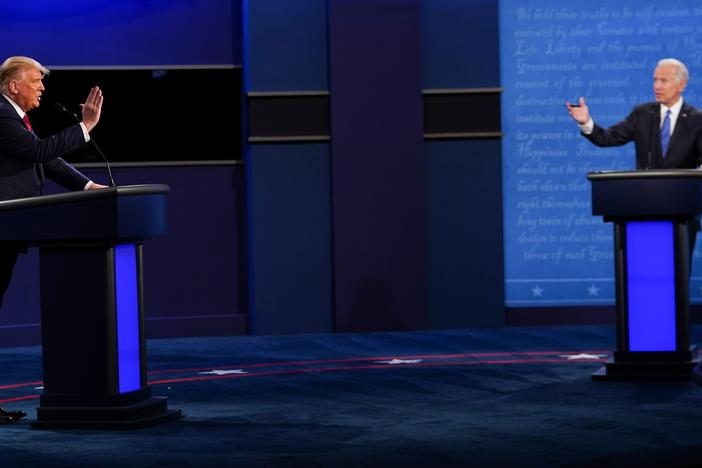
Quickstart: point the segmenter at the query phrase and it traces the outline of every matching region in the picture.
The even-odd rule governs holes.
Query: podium
[[[71,428],[128,429],[143,427],[179,418],[182,412],[167,408],[167,398],[153,397],[147,383],[143,306],[142,241],[166,232],[166,196],[170,188],[165,185],[135,185],[12,200],[0,201],[0,248],[39,246],[43,373],[44,387],[33,428]]]
[[[702,171],[689,169],[675,170],[619,171],[589,173],[587,177],[591,182],[593,215],[603,216],[605,222],[614,222],[614,256],[615,260],[617,348],[609,362],[592,376],[592,380],[652,380],[656,381],[679,380],[691,380],[692,370],[698,364],[693,358],[689,334],[689,286],[691,250],[690,237],[695,235],[702,207]]]

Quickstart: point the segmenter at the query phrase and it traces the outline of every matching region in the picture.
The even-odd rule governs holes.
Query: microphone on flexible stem
[[[116,183],[113,176],[110,165],[108,160],[100,148],[95,140],[91,137],[91,141],[94,147],[97,151],[105,163],[108,174],[109,182],[111,187],[115,187]]]
[[[98,145],[94,138],[91,137],[90,141],[93,145],[96,150],[105,163],[111,187],[115,187],[116,183],[113,177],[109,161],[108,160]],[[80,123],[80,120],[76,114],[67,109],[64,105],[59,103],[55,103],[54,105],[56,109],[60,111],[68,114],[72,116],[76,121]]]
[[[650,130],[649,139],[648,158],[647,169],[652,169],[652,150],[654,135],[655,135],[654,131],[655,117],[656,107],[654,106],[651,110],[651,126]]]

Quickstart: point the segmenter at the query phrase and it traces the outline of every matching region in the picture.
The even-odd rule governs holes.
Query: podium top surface
[[[651,169],[649,170],[615,171],[597,171],[588,173],[587,178],[591,181],[620,180],[625,179],[629,180],[644,179],[702,179],[702,170],[698,169]]]
[[[592,185],[592,213],[612,219],[632,219],[636,218],[663,219],[691,218],[702,213],[702,170],[692,169],[660,169],[656,170],[594,172],[586,174]]]
[[[77,191],[48,195],[0,201],[0,211],[4,211],[33,208],[53,205],[121,197],[127,196],[148,195],[165,194],[170,191],[170,186],[163,184],[143,184],[141,185],[131,185],[111,187],[97,190],[91,190]]]
[[[46,245],[59,242],[117,242],[143,240],[167,232],[166,200],[170,187],[161,184],[108,187],[103,189],[72,192],[51,195],[0,201],[0,223],[4,227],[0,232],[0,242],[22,242],[29,245]]]

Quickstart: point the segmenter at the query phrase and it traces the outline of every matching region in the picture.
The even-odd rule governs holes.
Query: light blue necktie
[[[670,118],[671,110],[669,109],[666,113],[661,129],[661,138],[662,156],[665,157],[667,150],[670,138]]]

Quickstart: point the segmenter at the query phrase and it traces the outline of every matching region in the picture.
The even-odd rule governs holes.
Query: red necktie
[[[23,120],[27,129],[31,132],[32,132],[32,127],[28,117],[26,113],[23,117]]]

